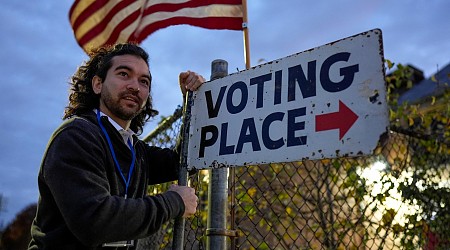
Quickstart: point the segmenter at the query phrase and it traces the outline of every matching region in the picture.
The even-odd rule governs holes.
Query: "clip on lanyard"
[[[132,144],[131,143],[130,139],[127,140],[127,143],[131,151],[132,155],[132,160],[129,171],[128,175],[128,179],[126,179],[123,173],[118,161],[117,160],[113,146],[110,138],[106,130],[101,121],[100,116],[100,112],[98,108],[97,110],[97,118],[99,125],[107,140],[111,153],[117,169],[120,174],[125,185],[125,196],[124,194],[125,200],[127,197],[128,189],[131,179],[135,164],[135,152]]]

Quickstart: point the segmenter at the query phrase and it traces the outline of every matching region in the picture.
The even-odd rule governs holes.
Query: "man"
[[[150,94],[152,78],[149,69],[147,53],[137,45],[129,44],[121,44],[110,47],[98,49],[90,53],[90,58],[72,77],[69,105],[65,110],[64,121],[51,137],[46,150],[39,173],[38,180],[40,194],[36,216],[31,229],[32,238],[28,249],[115,249],[119,247],[126,249],[136,249],[137,239],[146,237],[158,230],[168,220],[181,216],[186,217],[193,215],[196,211],[197,199],[194,188],[172,185],[167,192],[154,196],[146,196],[147,185],[175,180],[177,176],[179,164],[179,156],[176,151],[149,146],[135,136],[142,132],[144,122],[158,113],[153,108]],[[188,90],[194,91],[205,81],[203,77],[193,72],[187,71],[179,74],[180,85],[183,95]]]

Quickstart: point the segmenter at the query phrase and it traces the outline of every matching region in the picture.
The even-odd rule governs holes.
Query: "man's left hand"
[[[181,90],[184,96],[188,90],[193,91],[197,90],[205,81],[205,78],[195,72],[190,71],[186,71],[179,74],[179,82]]]

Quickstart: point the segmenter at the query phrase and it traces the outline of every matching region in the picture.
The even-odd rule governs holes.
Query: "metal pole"
[[[224,168],[210,169],[209,172],[208,203],[208,218],[206,236],[207,234],[207,249],[214,250],[223,250],[227,249],[227,242],[226,215],[228,199],[228,168]],[[223,60],[213,60],[211,67],[211,81],[228,75],[228,63]]]
[[[250,50],[249,31],[248,22],[247,5],[247,1],[245,0],[242,1],[243,13],[243,24],[242,29],[243,27],[244,43],[244,56],[246,67],[246,69],[249,69],[251,64],[250,61]]]
[[[183,186],[187,186],[188,175],[187,168],[187,159],[189,139],[189,128],[191,116],[192,96],[192,92],[188,91],[186,94],[183,113],[183,123],[181,147],[180,166],[178,180],[178,185]],[[173,250],[182,250],[184,247],[184,239],[185,219],[181,217],[175,220],[172,247]]]

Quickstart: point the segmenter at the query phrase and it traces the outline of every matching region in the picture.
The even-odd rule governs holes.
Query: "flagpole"
[[[235,191],[236,193],[235,184],[235,168],[231,167],[229,170],[230,181],[231,185],[230,189],[231,195],[230,213],[231,215],[230,232],[235,233],[232,235],[228,235],[230,236],[231,248],[229,249],[236,249],[236,238],[237,234],[235,226]],[[242,26],[243,30],[244,48],[244,56],[246,69],[250,69],[251,65],[250,60],[250,54],[249,31],[248,25],[247,4],[247,0],[242,0],[243,20]]]
[[[246,69],[249,69],[251,66],[250,62],[250,53],[249,34],[248,22],[247,7],[247,2],[246,0],[242,0],[243,16],[243,24],[242,24],[244,40],[244,53]]]

